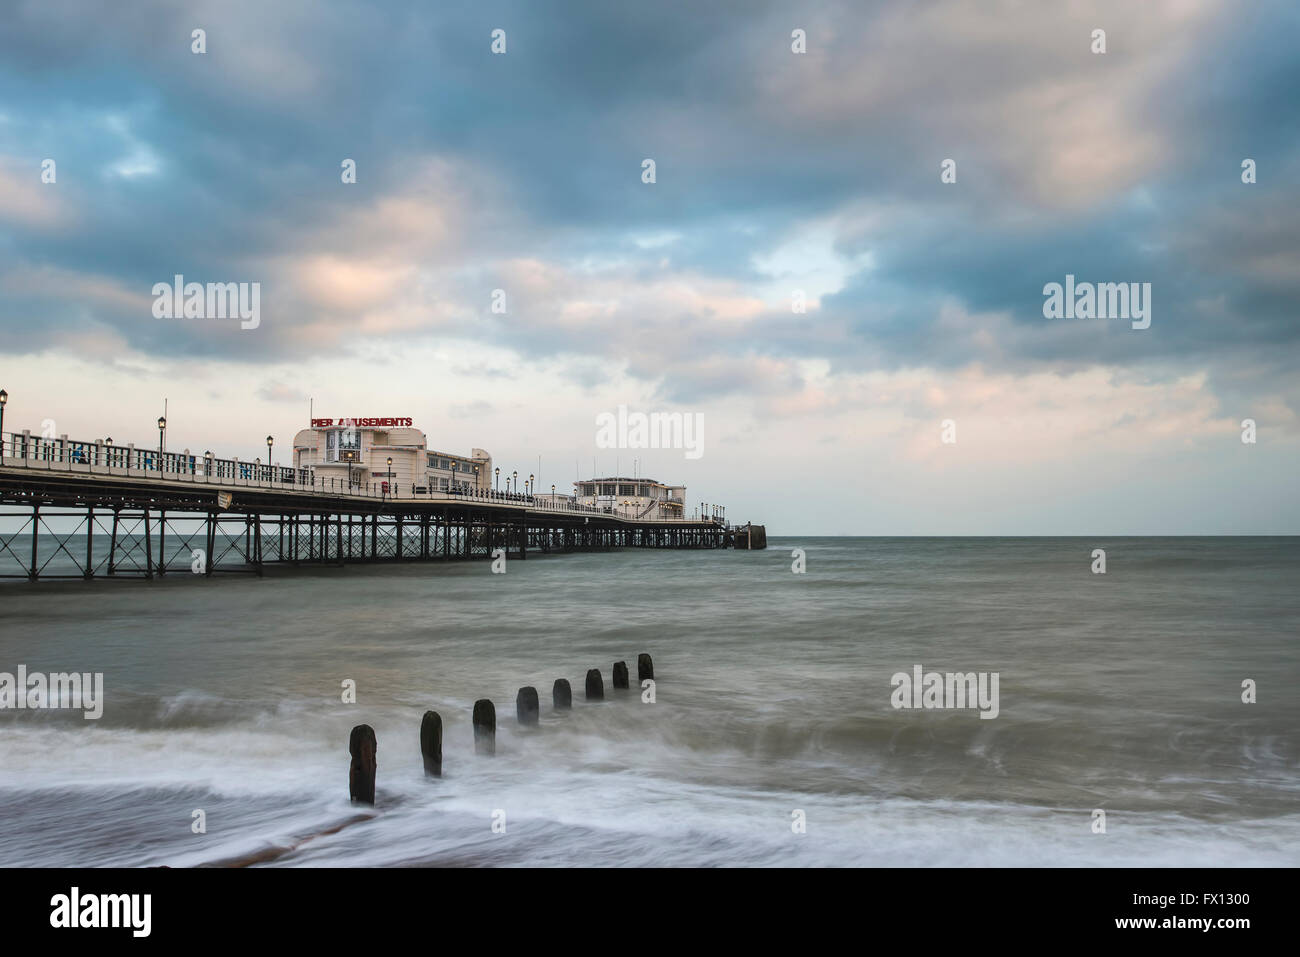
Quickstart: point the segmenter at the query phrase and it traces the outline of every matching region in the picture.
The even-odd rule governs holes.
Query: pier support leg
[[[39,575],[38,562],[39,511],[39,504],[34,504],[32,508],[32,536],[31,559],[28,575],[29,581],[36,581]]]
[[[252,515],[254,544],[255,566],[257,575],[261,577],[263,573],[263,565],[262,542],[260,512]]]
[[[115,573],[115,558],[120,508],[114,505],[110,537],[110,549],[107,568],[107,574],[112,577]]]
[[[86,566],[84,570],[83,576],[85,580],[91,580],[94,576],[94,569],[93,550],[92,546],[94,527],[94,507],[92,504],[87,511],[87,539]]]
[[[215,542],[217,513],[209,511],[207,519],[206,540],[207,556],[205,564],[205,577],[211,577],[216,559],[215,548]]]
[[[147,507],[143,511],[143,520],[146,554],[146,578],[151,581],[153,577],[152,548],[152,539],[150,527],[149,511]]]

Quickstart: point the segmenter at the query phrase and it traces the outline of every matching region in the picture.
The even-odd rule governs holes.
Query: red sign
[[[322,418],[312,418],[311,423],[312,428],[346,427],[361,428],[378,428],[409,427],[413,426],[413,419],[408,417],[387,417],[381,418],[369,417],[367,418],[336,419]]]

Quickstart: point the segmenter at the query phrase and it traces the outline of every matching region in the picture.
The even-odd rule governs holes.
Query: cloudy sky
[[[0,385],[11,393],[4,428],[40,430],[46,419],[69,436],[149,443],[166,397],[170,445],[253,457],[270,431],[284,446],[309,415],[411,415],[438,449],[487,448],[504,469],[541,470],[541,488],[616,469],[687,484],[689,501],[727,502],[729,519],[766,521],[773,534],[1299,533],[1300,259],[1300,8],[1294,2],[809,2],[501,3],[17,0],[0,24]],[[703,414],[705,455],[596,448],[595,416],[618,408]],[[261,283],[261,323],[154,318],[152,287],[180,273],[189,281]],[[1043,318],[1045,283],[1150,282],[1152,324]],[[1240,441],[1244,418],[1257,421],[1257,444]],[[206,31],[206,54],[192,53],[192,30]],[[1255,160],[1257,183],[1242,183],[1242,160]],[[493,289],[505,290],[507,313],[491,312]],[[343,160],[356,161],[356,184],[342,183]],[[793,30],[806,31],[806,54],[792,52]],[[944,160],[956,162],[956,183],[940,181]],[[493,30],[505,30],[506,53],[491,51]],[[1106,53],[1093,53],[1093,30],[1105,29]],[[944,419],[956,423],[956,443],[941,441]],[[45,159],[55,160],[56,182],[41,182]],[[644,159],[655,160],[656,182],[642,182]]]

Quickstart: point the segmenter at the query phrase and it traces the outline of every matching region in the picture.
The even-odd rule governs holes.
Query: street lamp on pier
[[[500,468],[496,466],[495,470],[495,490],[499,493]]]
[[[4,408],[7,403],[8,395],[7,391],[0,389],[0,462],[3,462],[4,446],[3,419]]]
[[[158,470],[162,472],[162,459],[164,444],[164,439],[166,424],[166,417],[160,416],[157,421],[159,431]]]

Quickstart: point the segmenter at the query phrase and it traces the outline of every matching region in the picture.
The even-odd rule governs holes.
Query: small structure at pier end
[[[580,505],[592,507],[608,513],[637,518],[672,520],[684,518],[686,486],[682,485],[670,486],[652,479],[614,476],[579,481],[574,483],[577,491],[576,500]]]

